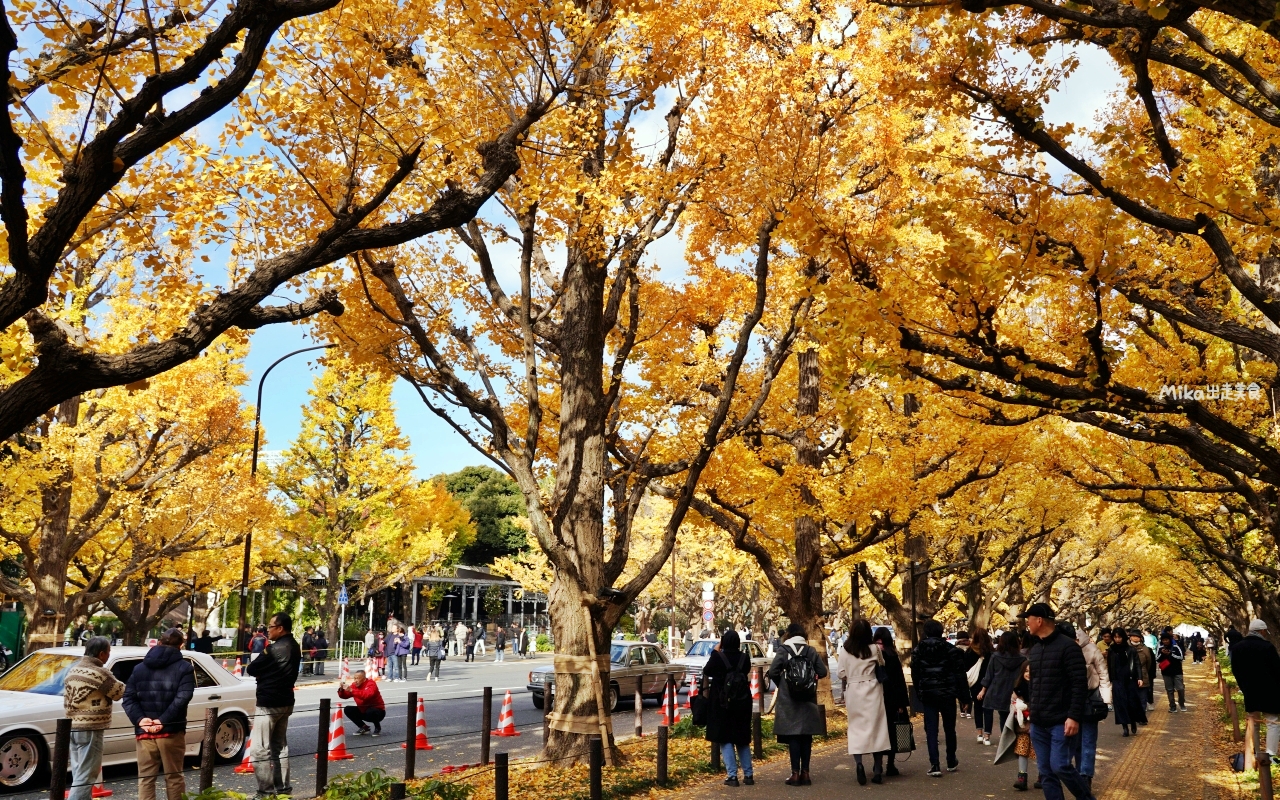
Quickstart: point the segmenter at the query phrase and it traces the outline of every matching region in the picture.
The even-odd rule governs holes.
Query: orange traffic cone
[[[662,703],[660,709],[659,726],[670,726],[671,722],[669,711],[669,693],[664,689],[662,697]]]
[[[672,725],[679,724],[681,717],[680,706],[677,700],[678,694],[677,688],[673,685],[671,688],[672,702]]]
[[[513,703],[509,688],[506,692],[503,704],[500,712],[497,729],[491,731],[492,735],[504,737],[513,736],[518,736],[521,734],[515,729],[514,720]]]
[[[91,797],[96,798],[112,797],[113,790],[106,788],[104,784],[104,778],[102,769],[100,765],[98,772],[97,779],[91,790]]]
[[[329,736],[329,744],[328,761],[354,759],[354,755],[348,752],[345,746],[345,731],[343,721],[342,703],[338,703],[333,713]]]
[[[341,664],[339,677],[340,681],[345,681],[350,679],[350,674],[349,661],[345,656],[342,660]]]
[[[241,662],[237,659],[232,673],[236,678],[242,677],[242,670],[243,668]]]
[[[234,768],[233,772],[237,774],[254,774],[254,768],[250,754],[252,743],[251,735],[246,740],[242,762]]]
[[[229,663],[227,659],[224,658],[221,663],[222,668],[225,670],[230,671]]]
[[[425,704],[423,699],[419,697],[418,702],[416,723],[415,750],[434,750],[433,746],[429,742],[427,736],[427,729],[425,715]],[[406,748],[406,744],[401,744],[402,749]]]

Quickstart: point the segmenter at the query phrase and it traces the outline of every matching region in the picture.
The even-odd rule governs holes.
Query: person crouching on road
[[[90,800],[92,787],[101,767],[105,731],[110,727],[113,701],[122,698],[125,687],[104,665],[110,657],[110,640],[104,637],[96,636],[87,640],[83,657],[72,666],[64,681],[64,711],[72,723],[70,738],[70,756],[72,779],[68,800]]]
[[[156,800],[156,778],[164,774],[167,800],[182,800],[185,789],[183,773],[188,706],[194,694],[195,678],[193,666],[183,658],[181,650],[186,638],[179,628],[171,628],[165,632],[132,673],[124,690],[122,706],[135,727],[139,786],[139,800]]]
[[[1092,792],[1072,762],[1074,753],[1073,738],[1079,735],[1088,695],[1087,669],[1083,652],[1074,639],[1062,635],[1056,628],[1055,613],[1047,603],[1034,603],[1021,615],[1029,632],[1036,637],[1027,655],[1030,665],[1030,732],[1045,800],[1063,800],[1063,786],[1080,800],[1094,800]]]
[[[353,675],[350,687],[343,681],[336,692],[340,699],[354,699],[354,705],[344,708],[344,713],[357,727],[356,735],[365,735],[371,733],[367,723],[373,725],[372,736],[381,736],[381,724],[386,715],[385,704],[376,682],[367,680],[364,670],[358,670]]]

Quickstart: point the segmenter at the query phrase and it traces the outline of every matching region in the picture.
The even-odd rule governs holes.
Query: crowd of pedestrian
[[[1157,637],[1138,629],[1110,628],[1095,639],[1067,621],[1059,621],[1048,603],[1034,603],[1019,616],[1021,630],[1004,630],[994,642],[985,630],[961,631],[949,642],[940,621],[926,620],[911,655],[912,699],[891,630],[856,619],[844,635],[824,634],[834,646],[834,671],[843,686],[842,700],[848,719],[848,753],[853,756],[858,784],[878,784],[901,774],[894,764],[895,754],[911,748],[910,707],[922,710],[929,776],[937,778],[959,770],[957,720],[973,719],[976,741],[985,746],[997,745],[996,764],[1017,756],[1016,790],[1041,789],[1048,800],[1092,800],[1100,723],[1113,714],[1123,736],[1134,736],[1154,709],[1154,687],[1158,673],[1172,714],[1187,710],[1183,661],[1203,662],[1208,646],[1200,633],[1184,639],[1166,627]],[[767,677],[776,688],[775,733],[788,746],[792,766],[787,785],[811,785],[810,762],[813,736],[826,731],[815,693],[828,668],[801,625],[791,624],[777,639]],[[740,632],[729,630],[722,636],[700,678],[708,740],[720,744],[729,786],[754,783],[749,750],[750,700],[740,694],[750,667],[743,655]],[[1266,624],[1255,620],[1247,637],[1238,636],[1232,654],[1248,710],[1260,712],[1268,722],[1268,752],[1274,754],[1280,738],[1280,692],[1273,677],[1280,673],[1280,655],[1266,638]],[[1033,760],[1037,768],[1034,784],[1029,773]]]

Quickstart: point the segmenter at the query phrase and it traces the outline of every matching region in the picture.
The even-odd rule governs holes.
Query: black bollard
[[[200,776],[200,789],[202,793],[212,787],[216,749],[215,741],[217,726],[217,708],[206,708],[201,753]]]
[[[668,728],[665,726],[659,726],[657,736],[657,782],[659,786],[665,786],[668,781]]]
[[[408,692],[407,703],[406,737],[404,745],[406,751],[404,780],[408,781],[415,777],[416,763],[416,739],[417,703],[418,699],[417,692]]]
[[[504,752],[495,754],[495,800],[509,800],[508,767],[508,753]]]
[[[390,800],[405,800],[407,787],[405,783],[393,783],[390,788]]]
[[[482,712],[481,751],[480,763],[487,766],[490,762],[490,757],[492,718],[492,687],[483,687]]]
[[[604,759],[604,744],[602,738],[597,735],[590,738],[590,760],[589,764],[590,774],[590,800],[602,800],[602,771]]]
[[[69,767],[69,753],[71,726],[71,719],[57,719],[56,727],[49,793],[50,800],[64,800],[64,795],[67,789],[67,775]]]
[[[321,698],[319,702],[319,710],[316,771],[316,796],[320,797],[327,791],[328,757],[328,729],[330,724],[331,706],[331,698]]]

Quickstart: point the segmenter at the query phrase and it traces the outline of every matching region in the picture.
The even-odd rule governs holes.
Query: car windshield
[[[0,677],[0,690],[28,692],[50,695],[59,695],[63,693],[64,680],[71,668],[79,659],[79,655],[38,652],[29,655]]]
[[[709,640],[700,640],[694,643],[687,652],[687,656],[709,657],[717,643],[717,641]]]
[[[610,657],[610,661],[614,663],[623,663],[625,658],[628,647],[624,644],[615,644],[611,646]]]

